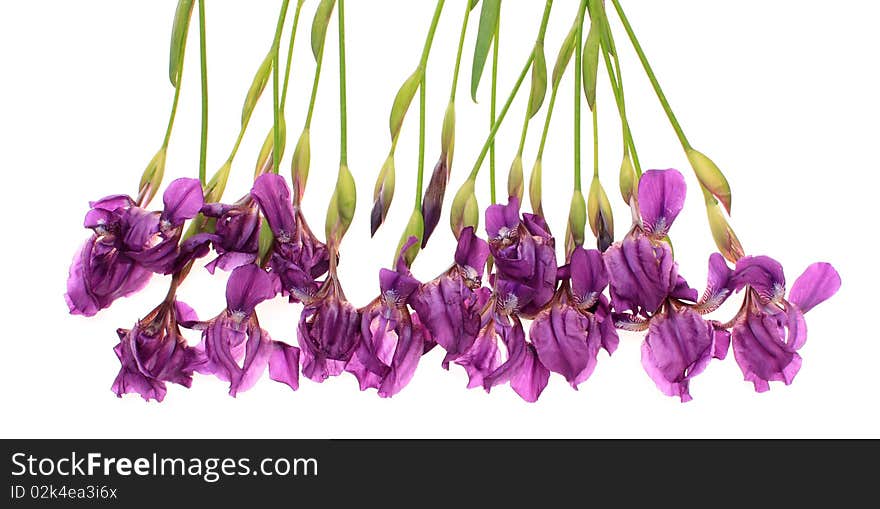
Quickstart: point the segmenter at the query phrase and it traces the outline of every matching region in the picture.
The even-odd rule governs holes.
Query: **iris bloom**
[[[804,314],[836,293],[841,283],[839,275],[829,263],[816,263],[809,266],[793,285],[787,299],[783,268],[777,261],[765,256],[740,258],[730,278],[730,287],[737,290],[746,289],[745,298],[741,309],[732,322],[732,343],[734,356],[746,380],[752,382],[757,392],[769,391],[769,381],[783,381],[786,385],[790,384],[800,368],[802,359],[797,352],[805,343],[807,331]]]
[[[443,360],[443,368],[448,369],[449,363],[457,359],[471,348],[481,328],[481,312],[488,302],[490,295],[489,289],[481,286],[489,253],[488,243],[476,236],[472,227],[466,227],[460,234],[455,254],[453,266],[438,278],[419,286],[410,298],[410,304],[416,312],[418,319],[429,333],[431,340],[445,349],[446,354]]]
[[[533,318],[552,298],[556,290],[557,274],[557,266],[555,254],[555,242],[545,221],[540,216],[525,213],[519,218],[519,200],[515,197],[511,197],[507,205],[491,205],[486,212],[486,224],[490,247],[496,266],[495,279],[522,287],[519,291],[509,294],[518,301],[505,304],[516,308],[520,317]]]
[[[600,348],[604,348],[610,355],[616,350],[619,341],[612,317],[609,301],[602,293],[608,284],[608,276],[600,251],[578,248],[573,251],[568,269],[569,277],[564,280],[549,306],[539,314],[532,323],[529,335],[542,364],[551,371],[561,374],[575,388],[589,377],[595,369]]]
[[[135,293],[145,286],[153,272],[170,273],[176,265],[178,246],[184,222],[196,216],[203,205],[201,186],[196,179],[177,179],[170,184],[163,196],[164,208],[163,212],[151,212],[138,207],[129,196],[115,195],[90,203],[91,209],[85,217],[84,226],[95,231],[74,258],[70,270],[65,298],[71,313],[92,316],[100,310],[110,306],[115,299]]]
[[[257,178],[251,191],[251,195],[262,211],[275,237],[270,263],[271,270],[280,277],[282,293],[289,296],[292,302],[309,302],[315,295],[319,286],[317,279],[327,273],[329,266],[329,255],[326,245],[317,239],[310,230],[300,210],[293,207],[290,189],[283,177],[269,172]]]
[[[200,211],[204,216],[215,219],[213,231],[196,234],[184,241],[181,247],[181,256],[177,266],[181,267],[192,259],[204,256],[208,253],[211,245],[218,256],[206,264],[206,268],[212,275],[217,268],[228,271],[243,265],[254,263],[258,253],[260,228],[261,223],[258,209],[251,197],[247,197],[232,205],[217,203],[206,204]]]
[[[413,320],[407,307],[410,298],[421,284],[410,273],[403,254],[419,240],[413,236],[402,247],[395,271],[382,269],[380,273],[380,285],[381,295],[361,311],[360,337],[359,346],[346,367],[358,379],[361,390],[376,388],[380,397],[389,397],[399,392],[411,379],[425,347],[425,335],[423,329]]]
[[[143,319],[138,321],[131,330],[121,329],[117,331],[120,341],[113,349],[121,363],[121,368],[111,388],[120,397],[126,393],[138,393],[146,400],[154,399],[161,402],[166,394],[166,382],[176,383],[190,388],[193,373],[204,360],[200,350],[189,347],[181,334],[178,323],[197,320],[195,312],[182,301],[164,302]]]
[[[314,381],[321,382],[332,376],[341,374],[359,345],[361,334],[361,312],[348,302],[335,275],[332,271],[317,293],[307,301],[301,314],[297,332],[298,341],[303,353],[302,371],[305,376]]]
[[[210,374],[230,383],[229,393],[233,396],[252,387],[262,375],[268,364],[270,379],[289,385],[295,391],[299,384],[299,348],[273,340],[260,326],[254,309],[259,303],[275,296],[278,292],[276,279],[255,264],[241,266],[232,271],[227,283],[226,294],[227,308],[209,322],[182,324],[185,326],[202,330],[202,342],[199,346],[204,349],[205,363],[199,368],[199,372]]]
[[[649,330],[642,346],[642,364],[659,389],[669,396],[679,396],[682,402],[690,401],[689,384],[691,379],[703,371],[713,356],[723,359],[730,336],[718,323],[704,320],[700,314],[709,312],[721,305],[730,293],[727,289],[727,268],[722,258],[716,254],[710,260],[710,280],[703,298],[697,300],[697,294],[680,275],[670,247],[665,241],[669,228],[683,207],[686,189],[682,175],[677,170],[650,170],[641,177],[638,190],[639,219],[633,229],[625,238],[611,246],[603,256],[609,275],[613,308],[622,314],[615,316],[616,326],[629,330]]]

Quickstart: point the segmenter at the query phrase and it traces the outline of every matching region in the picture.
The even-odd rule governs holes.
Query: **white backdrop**
[[[879,163],[872,153],[878,139],[878,73],[872,54],[880,42],[873,24],[880,12],[871,2],[773,1],[740,5],[694,0],[624,2],[631,20],[692,143],[722,166],[733,187],[733,223],[748,253],[772,255],[785,265],[789,284],[813,261],[832,261],[844,279],[840,293],[807,315],[810,334],[801,371],[791,386],[774,383],[770,392],[756,395],[732,359],[714,363],[690,385],[694,400],[686,405],[661,394],[641,368],[638,335],[625,335],[613,358],[602,354],[595,374],[575,392],[556,374],[537,404],[526,404],[507,387],[467,390],[463,369],[441,370],[439,348],[423,359],[410,386],[389,401],[359,390],[349,374],[317,384],[304,379],[297,393],[267,379],[233,400],[223,382],[197,374],[191,390],[170,384],[164,403],[145,403],[137,394],[118,399],[109,389],[119,367],[113,351],[117,327],[129,327],[164,297],[168,278],[156,277],[145,291],[116,303],[93,319],[69,316],[63,297],[70,258],[89,233],[80,226],[89,200],[115,193],[135,193],[140,172],[162,141],[173,91],[167,79],[168,38],[175,2],[57,1],[4,3],[0,10],[0,165],[6,209],[2,257],[3,437],[879,437],[878,380],[873,372],[880,349],[873,308],[878,280],[873,253]],[[397,153],[398,185],[390,219],[372,241],[367,234],[373,182],[388,150],[387,117],[397,87],[416,67],[434,1],[347,1],[350,166],[358,183],[359,207],[343,249],[342,280],[349,299],[361,306],[377,293],[379,266],[387,265],[411,209],[417,157],[417,107],[410,111]],[[237,133],[243,95],[271,42],[279,2],[208,2],[210,109],[209,173],[224,161]],[[644,168],[681,168],[690,185],[686,208],[672,229],[681,270],[693,286],[702,288],[712,244],[695,179],[614,15],[610,16],[622,57],[631,124]],[[333,17],[312,133],[312,171],[305,207],[311,225],[320,233],[338,162],[337,30]],[[572,72],[562,85],[544,160],[546,214],[555,233],[562,237],[569,199],[572,162]],[[464,1],[449,1],[440,22],[428,67],[427,173],[435,162]],[[469,170],[488,129],[488,71],[475,106],[467,96],[478,9],[472,15],[459,86],[457,141],[450,194]],[[178,120],[169,150],[166,180],[197,174],[199,127],[198,45],[192,30]],[[499,102],[503,101],[531,48],[544,1],[505,1],[502,13]],[[288,106],[289,158],[304,115],[314,67],[307,35],[316,1],[308,0],[303,10]],[[600,72],[601,165],[621,235],[629,220],[616,193],[620,132],[607,83]],[[272,120],[268,101],[262,101],[235,164],[226,198],[235,199],[249,188],[255,157]],[[223,309],[225,276],[211,278],[199,269],[182,286],[180,295],[206,319]],[[417,278],[430,279],[450,264],[454,243],[448,228],[448,202],[436,234],[413,268]],[[261,322],[276,339],[294,343],[299,308],[279,298],[258,308]],[[524,89],[498,137],[499,190],[517,144],[527,93]],[[577,9],[575,0],[558,0],[551,17],[546,43],[549,67]],[[524,164],[530,169],[544,118],[541,112],[530,130]],[[585,114],[584,172],[591,173],[590,126]],[[488,204],[486,168],[481,175],[480,205]],[[718,313],[729,318],[739,299]]]

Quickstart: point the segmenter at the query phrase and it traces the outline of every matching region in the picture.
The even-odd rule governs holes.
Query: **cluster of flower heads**
[[[802,364],[798,351],[806,340],[805,313],[837,292],[841,280],[829,263],[813,263],[792,285],[787,295],[782,265],[767,256],[744,256],[732,267],[717,253],[710,256],[708,282],[701,296],[680,274],[668,241],[668,231],[684,204],[686,186],[678,170],[646,171],[638,184],[637,209],[632,230],[603,253],[575,246],[562,266],[557,262],[554,238],[542,216],[520,212],[516,197],[486,210],[486,241],[471,226],[461,231],[451,268],[425,283],[413,278],[403,255],[417,238],[404,245],[395,270],[381,269],[379,297],[360,309],[346,299],[335,271],[337,253],[315,237],[293,200],[285,179],[273,173],[258,177],[249,195],[232,205],[205,203],[198,181],[179,178],[166,189],[163,212],[147,212],[127,196],[111,196],[92,203],[84,224],[95,232],[72,261],[66,297],[71,313],[89,316],[144,287],[152,273],[174,274],[170,296],[131,329],[119,329],[115,351],[122,366],[112,388],[118,394],[131,393],[162,401],[168,381],[189,387],[195,372],[213,375],[228,382],[231,396],[252,387],[268,368],[270,378],[297,390],[300,373],[317,383],[346,372],[355,376],[362,390],[374,388],[381,397],[390,397],[408,385],[422,356],[438,345],[445,351],[442,367],[461,366],[469,377],[468,387],[487,390],[506,383],[526,401],[537,401],[553,371],[575,388],[588,379],[596,367],[600,348],[612,355],[619,343],[617,330],[647,331],[642,346],[643,368],[663,393],[689,401],[689,383],[714,359],[724,359],[731,348],[746,380],[762,393],[772,380],[790,384]],[[176,286],[189,263],[214,251],[216,257],[205,268],[231,271],[226,290],[226,308],[210,320],[200,321],[193,310],[175,297]],[[256,306],[280,294],[303,306],[297,331],[298,347],[274,340],[260,327]],[[724,323],[704,318],[737,292],[745,296],[736,317]],[[213,227],[182,240],[183,223],[201,214]],[[264,220],[275,237],[270,250],[261,257],[259,235]],[[201,343],[189,347],[179,327],[201,330]]]

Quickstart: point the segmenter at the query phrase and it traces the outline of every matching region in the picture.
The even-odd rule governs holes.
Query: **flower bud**
[[[586,205],[583,194],[580,190],[575,190],[572,196],[568,221],[568,231],[573,243],[575,247],[584,245],[586,218]]]
[[[724,206],[728,214],[730,214],[731,208],[731,190],[727,180],[721,171],[713,161],[703,154],[696,150],[688,148],[687,151],[687,157],[702,187],[708,191],[720,201]]]
[[[144,208],[156,194],[163,180],[166,160],[166,147],[163,146],[152,158],[146,167],[142,175],[139,186],[138,204]]]
[[[520,155],[517,155],[513,161],[510,168],[507,181],[509,197],[516,197],[519,203],[521,203],[524,192],[524,180],[522,159]]]
[[[621,195],[625,203],[630,204],[633,196],[637,194],[637,176],[628,150],[625,154],[620,168],[619,183]]]
[[[320,61],[323,54],[323,49],[330,17],[331,17],[333,9],[335,5],[335,0],[321,0],[317,8],[311,29],[311,45],[314,58],[316,62]]]
[[[423,71],[420,67],[409,76],[399,89],[394,100],[389,120],[389,125],[392,142],[397,139],[405,116],[408,109],[420,84]]]
[[[395,266],[401,254],[404,256],[407,266],[411,266],[420,250],[421,240],[424,233],[424,225],[421,211],[414,209],[396,249],[394,258],[391,266]],[[418,239],[407,248],[405,253],[400,252],[411,237]]]
[[[744,256],[744,251],[742,246],[736,235],[725,217],[716,200],[710,198],[706,203],[707,213],[711,231],[717,247],[722,255],[731,262],[735,263]]]
[[[274,235],[267,221],[262,221],[258,244],[258,256],[257,260],[261,262],[265,261],[272,249],[274,242]]]
[[[540,109],[543,103],[546,94],[547,86],[547,68],[543,42],[537,41],[533,51],[534,55],[531,72],[531,85],[529,97],[528,116],[530,118],[534,117]]]
[[[254,179],[263,174],[277,171],[274,167],[274,148],[275,142],[274,125],[269,131],[265,140],[261,148],[255,168]],[[282,116],[280,117],[279,126],[281,146],[280,146],[278,159],[280,161],[284,151],[286,136],[286,126]]]
[[[225,189],[231,169],[232,160],[229,160],[219,169],[217,171],[207,183],[204,189],[205,203],[216,203],[220,202],[224,193]]]
[[[446,158],[442,154],[434,169],[423,198],[421,212],[424,222],[424,235],[419,237],[422,242],[421,247],[425,247],[429,238],[439,222],[447,183],[449,178],[449,173]]]
[[[475,183],[473,179],[467,179],[457,192],[452,203],[450,213],[450,226],[457,239],[463,229],[470,226],[476,229],[479,223],[479,211],[475,193]]]
[[[181,66],[181,56],[187,35],[194,3],[194,0],[179,0],[173,21],[170,50],[169,67],[169,77],[171,82],[174,87],[178,86],[180,78]]]
[[[582,72],[582,83],[587,102],[590,110],[594,110],[596,101],[596,95],[597,79],[600,45],[600,25],[594,20],[591,24],[583,49],[582,68],[578,71]]]
[[[444,117],[441,134],[441,153],[445,155],[447,168],[448,168],[447,175],[450,170],[451,172],[455,140],[455,106],[451,100],[447,107]]]
[[[552,86],[554,89],[558,87],[560,82],[569,63],[575,47],[577,31],[577,22],[571,28],[560,48],[554,67],[552,74]]]
[[[371,214],[371,238],[378,229],[384,222],[391,204],[394,195],[395,183],[395,173],[394,158],[393,154],[389,154],[379,173],[375,184],[373,197],[374,201],[373,208]]]
[[[270,51],[264,59],[257,71],[253,79],[245,100],[242,110],[241,122],[242,126],[247,124],[261,95],[265,88],[270,77],[273,65],[273,52]]]
[[[291,168],[294,196],[298,203],[303,197],[309,173],[310,165],[310,132],[309,128],[305,128],[302,132],[298,140],[292,159]]]
[[[597,238],[598,244],[600,251],[609,246],[613,240],[614,234],[613,215],[609,200],[605,191],[598,178],[594,177],[590,188],[587,206],[588,217],[591,229],[593,233]]]
[[[539,159],[534,162],[530,179],[529,197],[533,213],[543,217],[542,198],[542,161]]]
[[[356,206],[356,188],[353,176],[346,165],[340,165],[337,182],[329,205],[325,223],[325,232],[328,243],[338,244],[345,234],[352,221]]]

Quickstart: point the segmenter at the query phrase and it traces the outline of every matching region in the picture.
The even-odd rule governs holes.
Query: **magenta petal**
[[[537,353],[532,345],[526,345],[524,357],[521,365],[519,369],[512,377],[510,381],[511,386],[515,392],[527,402],[536,402],[548,383],[550,372],[540,361]]]
[[[794,283],[789,294],[789,301],[797,305],[804,314],[814,307],[828,299],[838,291],[841,285],[841,278],[835,269],[829,263],[814,263],[808,267],[800,277]]]
[[[361,315],[350,303],[341,300],[333,294],[307,307],[302,311],[298,328],[297,338],[301,349],[303,374],[314,381],[321,382],[331,376],[336,376],[343,372],[347,363],[359,346]]]
[[[612,307],[619,312],[628,311],[654,313],[676,287],[678,280],[677,268],[668,245],[664,243],[655,246],[645,235],[627,236],[622,242],[613,244],[604,254],[604,259],[609,275],[612,300]]]
[[[551,371],[561,374],[575,388],[591,375],[597,363],[597,356],[601,343],[597,327],[594,334],[590,333],[591,326],[590,319],[568,305],[555,304],[535,317],[531,325],[529,336],[542,365]]]
[[[193,218],[199,213],[204,204],[204,198],[201,185],[197,179],[185,178],[180,178],[171,182],[163,195],[164,209],[162,215],[162,219],[174,226],[182,225],[185,221]]]
[[[459,237],[454,259],[456,264],[465,269],[469,272],[473,272],[474,277],[470,279],[477,279],[481,278],[485,270],[486,263],[489,255],[489,246],[487,242],[481,239],[476,236],[473,227],[467,227],[462,230]]]
[[[269,359],[269,375],[272,380],[286,384],[293,390],[299,389],[299,358],[300,352],[299,348],[277,341],[272,341],[271,346],[271,353]]]
[[[764,302],[778,302],[785,294],[785,279],[782,265],[772,258],[765,256],[748,256],[740,259],[737,263],[730,280],[730,285],[738,291],[747,285],[754,289]]]
[[[570,274],[572,295],[582,303],[592,304],[607,286],[609,282],[609,276],[603,260],[602,253],[596,250],[586,250],[581,247],[576,247],[570,257]]]
[[[642,364],[659,389],[665,394],[671,396],[679,396],[683,403],[692,399],[689,390],[689,383],[692,378],[702,372],[712,358],[714,342],[714,331],[711,325],[703,320],[699,314],[688,308],[680,310],[672,310],[667,314],[655,315],[651,320],[648,334],[642,346]]]
[[[384,398],[394,396],[407,385],[413,376],[424,349],[424,337],[410,324],[405,324],[398,328],[398,338],[390,366],[390,370],[384,378],[378,389],[379,396]]]
[[[727,330],[721,327],[719,323],[715,322],[711,322],[714,331],[713,338],[714,340],[713,355],[717,360],[724,360],[729,352],[731,340],[731,333]]]
[[[275,279],[263,269],[253,264],[237,267],[228,278],[226,290],[227,309],[233,313],[241,313],[244,318],[251,315],[256,305],[275,296],[277,292],[277,285]]]
[[[744,320],[735,325],[732,332],[732,345],[735,358],[743,373],[745,380],[753,383],[757,393],[769,390],[769,381],[783,381],[786,385],[790,384],[800,368],[802,361],[801,357],[795,352],[795,348],[784,341],[784,329],[778,317],[760,313],[749,313]]]
[[[662,238],[666,236],[671,225],[684,206],[686,191],[686,184],[681,173],[673,169],[666,170],[650,170],[645,172],[639,180],[638,193],[638,201],[643,229],[656,238]]]
[[[276,174],[268,173],[262,175],[256,179],[250,194],[258,204],[268,222],[271,229],[277,238],[291,237],[296,228],[290,190],[284,178]]]
[[[494,204],[489,206],[485,212],[486,226],[487,232],[490,239],[496,239],[508,237],[510,233],[516,230],[520,222],[519,215],[519,200],[515,197],[510,197],[508,204]]]
[[[468,388],[472,388],[484,386],[486,377],[497,369],[502,363],[502,354],[498,347],[494,322],[491,322],[483,328],[470,349],[455,360],[456,364],[463,366],[469,378]]]
[[[435,342],[443,347],[447,353],[443,361],[444,368],[448,368],[449,362],[454,361],[470,349],[481,329],[480,311],[488,298],[484,289],[475,292],[468,287],[460,277],[450,274],[423,285],[413,294],[410,303]]]
[[[65,299],[71,314],[89,316],[93,316],[100,310],[108,307],[118,298],[127,296],[139,291],[145,287],[152,274],[138,265],[131,259],[121,254],[116,248],[103,244],[97,236],[92,236],[75,255],[70,268]]]

